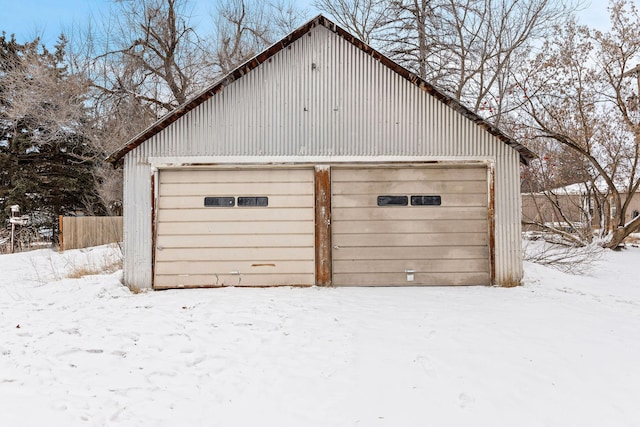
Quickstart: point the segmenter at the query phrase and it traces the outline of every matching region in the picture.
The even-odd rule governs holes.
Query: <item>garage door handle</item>
[[[161,246],[157,246],[157,250],[162,251],[164,248]]]
[[[336,250],[341,248],[337,245],[335,245],[334,244],[333,249],[337,249]]]

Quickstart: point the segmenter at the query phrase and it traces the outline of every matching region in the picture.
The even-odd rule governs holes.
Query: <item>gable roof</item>
[[[438,100],[464,116],[518,152],[522,163],[527,164],[536,156],[533,152],[469,109],[453,98],[445,94],[418,76],[385,56],[357,38],[322,15],[314,18],[262,52],[238,67],[196,96],[165,115],[153,124],[135,136],[122,147],[110,155],[106,160],[116,166],[121,162],[125,155],[179,119],[223,90],[232,83],[250,72],[317,26],[323,26],[373,58],[389,68],[414,85],[433,96]]]

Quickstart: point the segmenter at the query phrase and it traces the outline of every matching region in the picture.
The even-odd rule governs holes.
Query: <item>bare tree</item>
[[[93,24],[74,44],[84,57],[91,56],[93,67],[90,71],[94,85],[108,97],[131,97],[155,110],[157,117],[183,103],[206,84],[212,76],[210,48],[198,35],[191,23],[189,0],[116,0],[110,15],[97,24]]]
[[[550,140],[533,141],[528,148],[540,153],[538,157],[522,168],[521,180],[522,196],[522,221],[524,231],[543,236],[547,240],[559,244],[578,247],[590,244],[593,236],[593,206],[590,202],[593,196],[589,178],[581,158],[567,148]]]
[[[547,42],[532,64],[533,72],[523,86],[526,91],[526,107],[531,129],[535,131],[538,138],[550,139],[569,148],[588,163],[587,171],[591,187],[609,211],[610,224],[602,223],[600,238],[604,247],[615,248],[640,226],[640,216],[626,221],[629,204],[640,187],[640,113],[635,100],[638,81],[627,72],[633,69],[640,57],[640,29],[637,25],[640,15],[634,5],[623,0],[613,0],[609,6],[612,28],[607,32],[600,32],[572,23],[558,29],[555,37]]]
[[[572,9],[568,4],[555,0],[400,0],[394,3],[401,12],[397,34],[404,34],[392,46],[391,55],[416,70],[418,74],[444,90],[473,110],[498,124],[503,115],[517,106],[509,104],[515,99],[509,96],[515,82],[514,76],[525,72],[524,66],[533,47],[542,40],[554,25],[567,19]]]
[[[357,37],[366,43],[374,46],[380,44],[381,40],[386,39],[389,25],[394,21],[394,10],[389,0],[316,0],[313,5],[318,10],[327,14],[334,19],[340,25],[351,32]]]
[[[316,0],[315,6],[322,11],[329,13],[337,22],[353,32],[364,41],[379,49],[426,80],[442,89],[474,111],[499,124],[505,115],[520,106],[521,100],[512,96],[516,76],[526,72],[525,65],[533,48],[541,42],[554,26],[565,21],[576,6],[564,0]]]
[[[71,41],[72,52],[69,58],[69,66],[77,73],[85,75],[91,86],[91,99],[85,106],[91,109],[91,130],[88,138],[103,159],[162,115],[175,108],[208,84],[214,74],[211,49],[197,34],[191,22],[191,8],[189,0],[115,0],[109,13],[92,19],[88,24],[71,28],[67,33]],[[104,162],[96,162],[93,174],[97,186],[97,195],[109,213],[117,213],[121,210],[122,190],[122,172],[110,169]]]
[[[6,117],[10,118],[14,126],[23,121],[38,121],[38,131],[33,134],[30,140],[33,146],[44,145],[68,136],[70,132],[81,134],[85,125],[86,109],[86,102],[88,98],[89,81],[81,74],[69,73],[64,63],[64,59],[67,40],[61,35],[53,53],[39,46],[39,38],[22,46],[20,52],[13,58],[3,58],[2,88],[3,92],[3,112]],[[86,160],[83,154],[77,154],[78,161]]]
[[[281,37],[296,28],[306,16],[306,11],[298,8],[292,4],[283,2],[273,3],[248,0],[225,0],[218,4],[214,18],[215,26],[214,30],[215,34],[215,69],[222,74],[226,74],[273,43]]]

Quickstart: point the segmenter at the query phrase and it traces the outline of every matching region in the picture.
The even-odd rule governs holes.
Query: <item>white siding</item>
[[[324,163],[330,164],[335,156],[345,156],[355,160],[380,156],[414,156],[417,162],[435,159],[477,159],[495,163],[495,281],[518,280],[522,277],[520,229],[519,154],[499,139],[323,26],[318,26],[245,76],[233,82],[219,93],[126,155],[125,168],[125,213],[137,213],[125,220],[125,244],[127,252],[136,255],[124,265],[127,284],[149,287],[151,283],[151,223],[146,212],[151,212],[149,157],[230,156],[281,156],[285,163],[290,156],[326,157]]]
[[[152,186],[152,172],[150,167],[134,156],[129,155],[124,158],[124,197],[123,228],[124,250],[124,277],[126,285],[133,289],[147,289],[151,287],[152,279],[152,271],[151,267],[152,261]]]

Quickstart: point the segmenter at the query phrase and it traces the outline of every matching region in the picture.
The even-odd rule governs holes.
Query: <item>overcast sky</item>
[[[8,34],[15,34],[18,41],[22,42],[33,39],[37,35],[41,35],[45,44],[52,45],[62,30],[68,28],[75,23],[82,24],[86,22],[90,14],[98,15],[107,11],[112,0],[0,0],[0,32],[4,31]],[[605,29],[608,23],[607,0],[585,0],[587,5],[580,15],[581,23]],[[196,0],[195,19],[205,19],[216,0]],[[633,0],[640,5],[640,0]],[[303,0],[308,4],[310,0]]]

